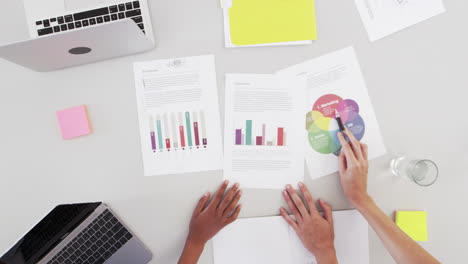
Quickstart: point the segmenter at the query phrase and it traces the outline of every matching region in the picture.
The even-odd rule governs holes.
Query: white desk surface
[[[371,161],[369,191],[384,211],[390,215],[396,210],[424,210],[428,212],[429,242],[420,243],[444,263],[464,263],[468,259],[466,222],[468,215],[467,206],[468,174],[464,168],[468,163],[467,116],[468,94],[467,49],[468,1],[445,0],[448,12],[375,43],[369,42],[353,1],[317,1],[319,40],[308,46],[228,49],[223,46],[222,12],[218,0],[172,0],[168,1],[150,1],[153,22],[158,48],[147,53],[49,73],[37,73],[0,59],[0,173],[2,190],[0,194],[0,252],[8,249],[18,238],[58,203],[102,200],[109,204],[137,234],[157,257],[151,263],[175,263],[182,249],[187,231],[189,218],[197,200],[207,190],[214,191],[222,179],[222,171],[160,177],[144,177],[140,149],[132,62],[157,59],[208,54],[216,55],[221,110],[223,114],[224,73],[238,72],[253,73],[268,73],[351,45],[355,46],[382,131],[386,145],[391,149],[434,160],[440,166],[440,180],[432,187],[422,188],[392,176],[388,168],[390,156]],[[94,131],[92,135],[64,142],[60,137],[55,116],[57,110],[81,104],[87,104]],[[28,38],[21,1],[3,0],[0,9],[0,44]],[[242,201],[244,208],[241,217],[277,215],[279,206],[283,204],[280,190],[246,190]],[[339,186],[338,176],[334,174],[317,180],[305,179],[314,195],[331,203],[335,209],[351,208]],[[370,232],[370,263],[383,264],[394,263],[376,235]],[[199,263],[212,264],[212,249],[209,243]]]

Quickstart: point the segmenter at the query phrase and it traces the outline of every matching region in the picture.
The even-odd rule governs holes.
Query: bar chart
[[[284,127],[280,127],[268,126],[265,124],[260,123],[260,125],[254,124],[253,120],[246,120],[244,125],[240,128],[236,128],[234,132],[234,144],[238,146],[276,146],[283,147],[288,145],[286,141],[287,135],[286,131]],[[254,135],[254,131],[259,133]]]
[[[208,146],[208,142],[206,130],[206,123],[204,111],[183,111],[179,112],[172,112],[157,114],[149,114],[150,142],[153,153],[171,151],[181,151],[201,149],[206,149]]]

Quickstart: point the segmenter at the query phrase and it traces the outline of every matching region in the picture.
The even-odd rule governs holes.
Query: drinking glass
[[[405,155],[397,155],[391,162],[390,166],[393,173],[394,174],[401,177],[406,178],[421,186],[425,187],[430,186],[435,183],[439,175],[439,171],[438,167],[435,162],[427,159],[414,159],[409,157]]]

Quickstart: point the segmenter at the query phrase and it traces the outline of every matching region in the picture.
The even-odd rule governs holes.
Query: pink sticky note
[[[91,128],[89,123],[85,104],[77,107],[72,108],[63,110],[56,113],[61,132],[63,139],[70,139],[89,134],[91,133]]]

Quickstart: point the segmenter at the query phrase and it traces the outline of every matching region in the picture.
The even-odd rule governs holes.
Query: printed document
[[[364,25],[368,33],[370,41],[375,41],[428,19],[445,12],[445,8],[443,4],[442,0],[355,0],[356,5]]]
[[[204,171],[219,170],[223,169],[222,150],[222,144],[214,55],[162,60],[135,63],[134,68],[138,114],[139,118],[141,146],[145,176]]]
[[[336,111],[340,114],[343,125],[350,130],[359,141],[368,144],[369,150],[369,160],[385,154],[386,150],[381,135],[380,130],[355,53],[353,48],[347,48],[294,66],[276,73],[283,79],[289,79],[293,76],[304,78],[306,82],[305,95],[305,102],[302,106],[303,125],[301,129],[303,133],[303,145],[305,149],[305,158],[309,173],[313,179],[333,173],[338,171],[339,166],[338,156],[341,150],[341,145],[337,137],[339,127],[336,118]]]
[[[263,74],[227,74],[226,78],[225,123],[225,173],[225,178],[238,182],[245,188],[283,188],[288,183],[293,184],[303,180],[304,170],[302,132],[302,119],[300,101],[302,97],[304,81],[299,78],[292,78],[288,79],[280,78],[276,75]]]
[[[251,218],[240,219],[229,225],[219,232],[213,239],[214,264],[256,264],[260,263],[279,264],[290,263],[313,264],[317,264],[315,257],[305,248],[293,229],[292,229],[280,215],[273,217]],[[335,246],[339,264],[369,264],[369,256],[368,224],[358,211],[354,210],[340,211],[333,212],[335,239]]]

